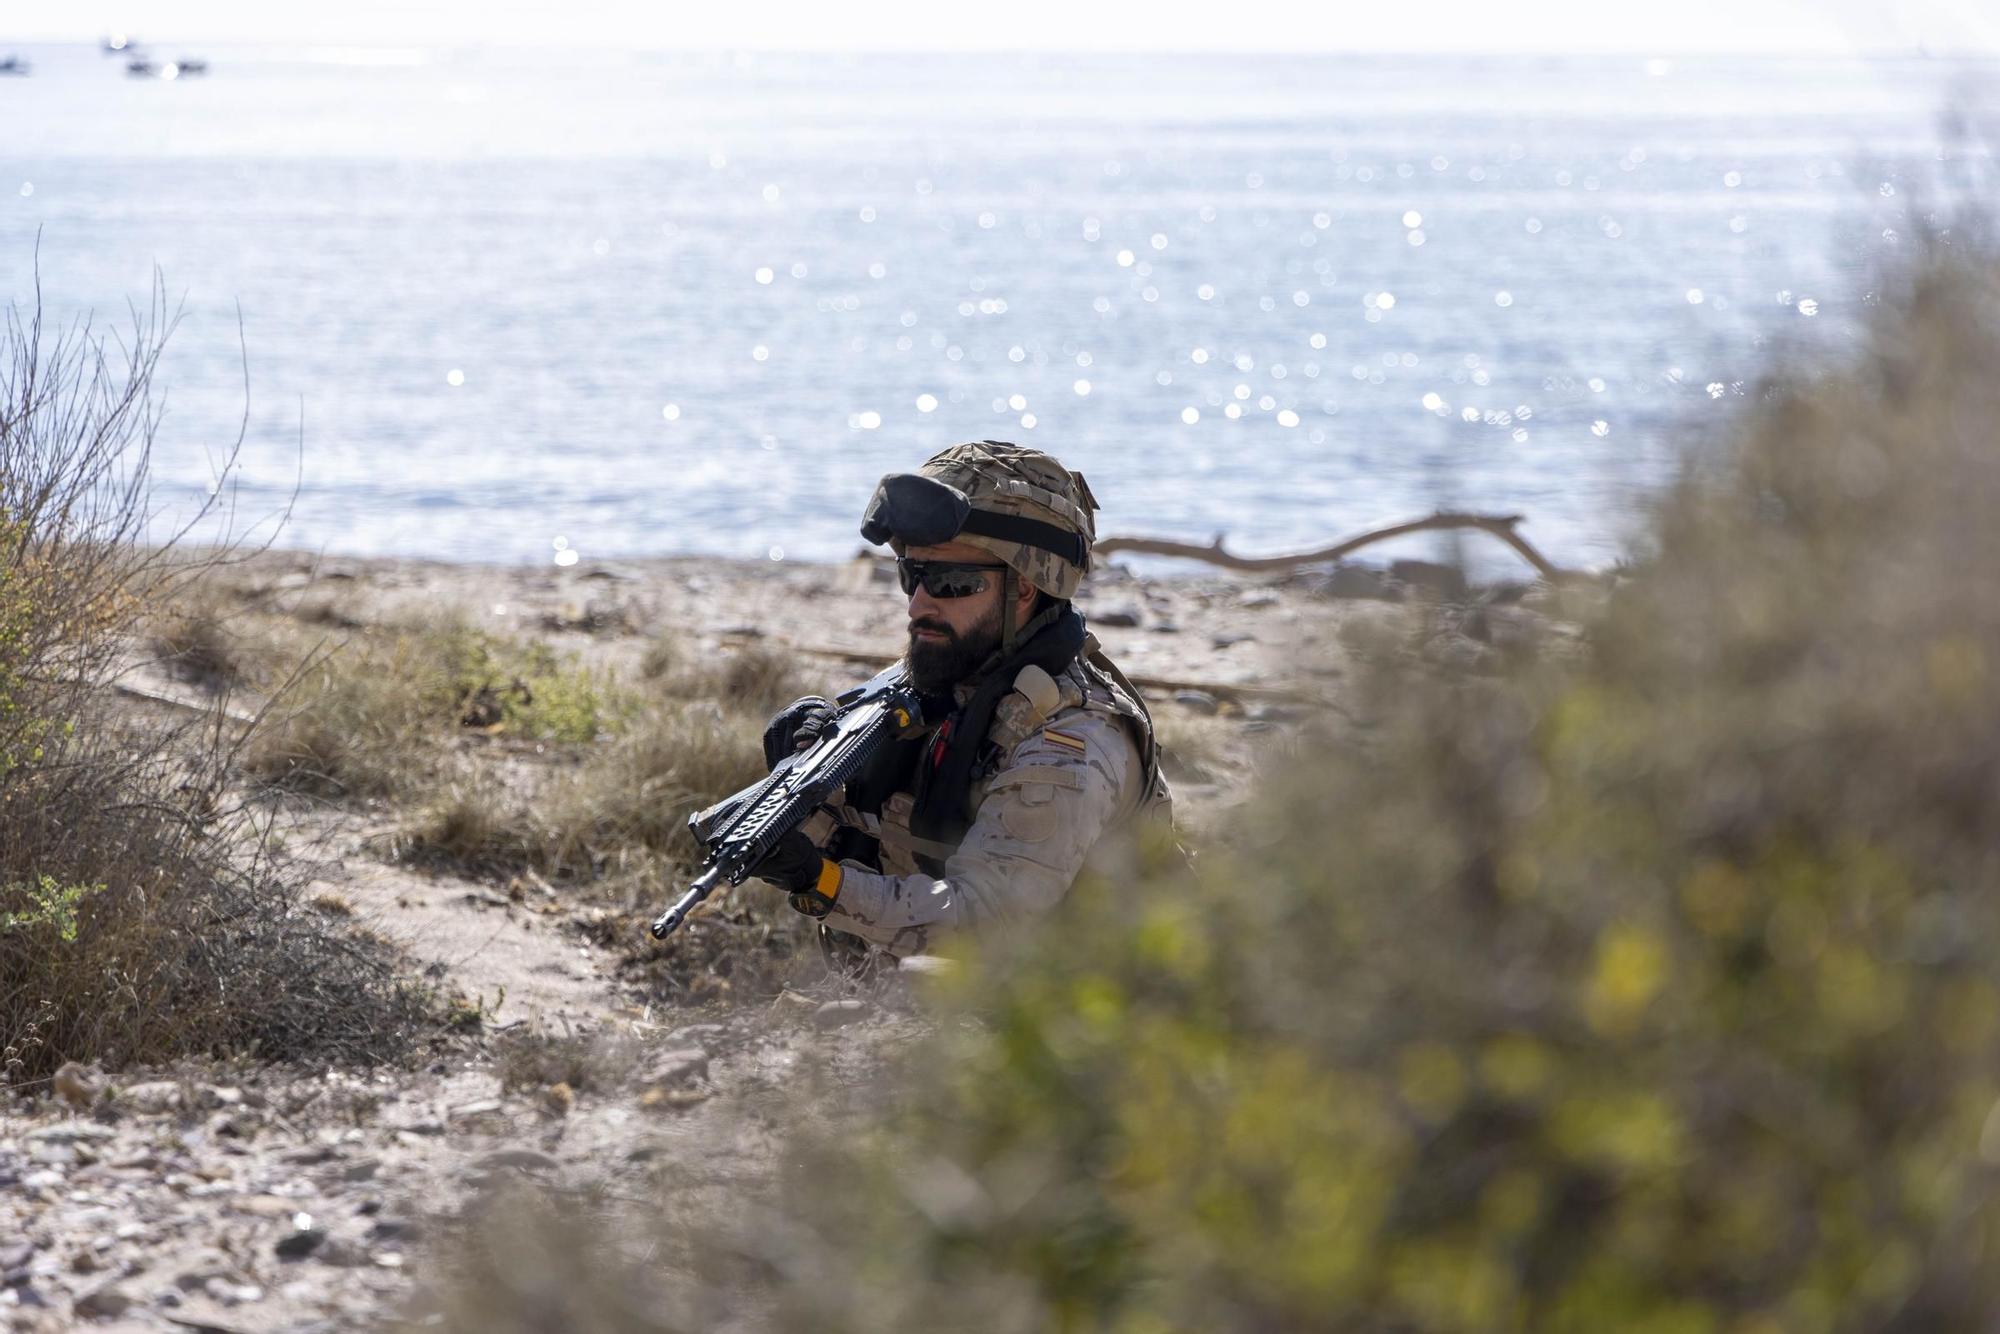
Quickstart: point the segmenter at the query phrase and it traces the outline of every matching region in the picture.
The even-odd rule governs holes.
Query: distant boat
[[[136,46],[135,42],[126,35],[121,33],[114,33],[102,39],[101,44],[101,50],[103,54],[115,54],[126,51],[129,47]]]
[[[183,59],[176,62],[180,77],[205,75],[208,70],[207,61],[200,59]]]
[[[27,76],[31,70],[30,63],[22,59],[17,55],[10,55],[0,61],[0,76]]]
[[[129,76],[140,77],[151,77],[159,72],[150,60],[142,56],[134,58],[128,61],[126,69]]]

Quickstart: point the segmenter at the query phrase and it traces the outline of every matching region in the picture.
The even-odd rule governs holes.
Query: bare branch
[[[1469,529],[1488,533],[1508,544],[1544,578],[1554,582],[1573,574],[1554,565],[1514,529],[1524,520],[1520,515],[1483,515],[1467,513],[1440,512],[1430,516],[1366,532],[1321,549],[1295,554],[1264,557],[1243,557],[1224,550],[1220,536],[1207,546],[1162,539],[1115,537],[1096,542],[1094,552],[1100,556],[1127,553],[1199,560],[1225,568],[1248,572],[1289,570],[1306,565],[1334,562],[1369,545],[1418,532],[1451,529]]]

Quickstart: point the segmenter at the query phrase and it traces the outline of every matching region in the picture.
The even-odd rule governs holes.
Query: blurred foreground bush
[[[1696,468],[1659,506],[1650,550],[1587,634],[1588,653],[1473,682],[1380,662],[1363,690],[1379,722],[1364,750],[1327,749],[1269,780],[1234,853],[1213,857],[1197,891],[1133,883],[1080,887],[1060,931],[982,953],[963,986],[981,1020],[928,1058],[936,1073],[874,1154],[841,1155],[819,1170],[820,1252],[794,1261],[786,1324],[818,1328],[1779,1331],[1991,1328],[2000,1301],[2000,736],[2000,380],[2000,273],[1941,260],[1875,318],[1866,352],[1842,372],[1773,384],[1726,457]]]
[[[733,1233],[765,1266],[738,1319],[797,1329],[1647,1331],[1699,1334],[1991,1328],[2000,1296],[2000,686],[2000,378],[2000,278],[1992,267],[1939,260],[1875,315],[1869,345],[1849,368],[1771,385],[1730,449],[1665,496],[1632,578],[1584,628],[1586,649],[1471,680],[1392,654],[1356,687],[1375,723],[1363,745],[1307,745],[1308,759],[1270,776],[1239,837],[1207,858],[1199,886],[1123,875],[1080,886],[1056,930],[982,948],[955,987],[976,1022],[949,1026],[879,1130],[824,1146],[786,1219]],[[584,1324],[672,1328],[616,1303],[574,1309]],[[515,1255],[506,1281],[549,1300],[539,1265]]]
[[[268,833],[229,801],[228,777],[239,739],[220,716],[175,727],[119,710],[107,689],[132,653],[147,614],[204,571],[232,558],[232,548],[191,553],[157,531],[146,471],[155,421],[152,380],[172,319],[159,288],[120,340],[82,325],[46,331],[38,313],[11,312],[0,334],[0,1087],[33,1084],[66,1059],[118,1064],[200,1052],[255,1051],[269,1059],[372,1060],[400,1053],[427,1019],[427,996],[398,975],[396,955],[382,943],[306,907],[298,875],[273,863]],[[204,507],[189,524],[218,516]]]

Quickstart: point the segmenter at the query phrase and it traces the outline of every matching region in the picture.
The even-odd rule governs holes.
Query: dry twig
[[[1262,557],[1243,557],[1224,550],[1220,536],[1207,546],[1162,539],[1115,537],[1096,542],[1094,549],[1096,556],[1132,553],[1198,560],[1226,568],[1249,572],[1288,570],[1301,566],[1336,561],[1368,545],[1418,532],[1453,529],[1470,529],[1486,532],[1508,544],[1544,578],[1554,582],[1567,575],[1514,530],[1524,520],[1522,515],[1484,515],[1442,511],[1427,517],[1365,532],[1322,549],[1303,553]]]

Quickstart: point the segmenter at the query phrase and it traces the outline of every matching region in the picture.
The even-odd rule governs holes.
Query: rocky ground
[[[169,1070],[80,1071],[0,1103],[0,1318],[16,1329],[338,1330],[440,1322],[425,1288],[436,1243],[480,1196],[517,1179],[592,1198],[756,1195],[783,1149],[773,1095],[804,1078],[861,1082],[924,1024],[921,1002],[904,985],[859,998],[804,962],[786,989],[676,1009],[635,991],[604,941],[645,922],[604,923],[603,911],[541,883],[502,884],[419,870],[383,854],[401,814],[391,808],[319,806],[286,811],[288,840],[313,860],[317,884],[469,1001],[461,1026],[414,1068],[357,1072],[212,1062]],[[658,632],[672,626],[694,654],[755,640],[817,663],[829,688],[860,681],[899,647],[902,603],[884,562],[756,565],[687,560],[524,570],[267,554],[238,574],[267,605],[332,627],[460,609],[500,632],[539,636],[609,671],[629,671]],[[1095,573],[1079,601],[1107,648],[1154,700],[1184,823],[1211,833],[1243,797],[1259,751],[1309,716],[1337,717],[1353,637],[1401,624],[1401,600],[1451,582],[1448,571],[1328,572],[1257,582],[1227,577],[1138,578],[1115,567]],[[1548,590],[1505,590],[1460,612],[1446,651],[1475,658],[1539,627]],[[130,682],[141,694],[203,706],[175,683],[138,674]]]

